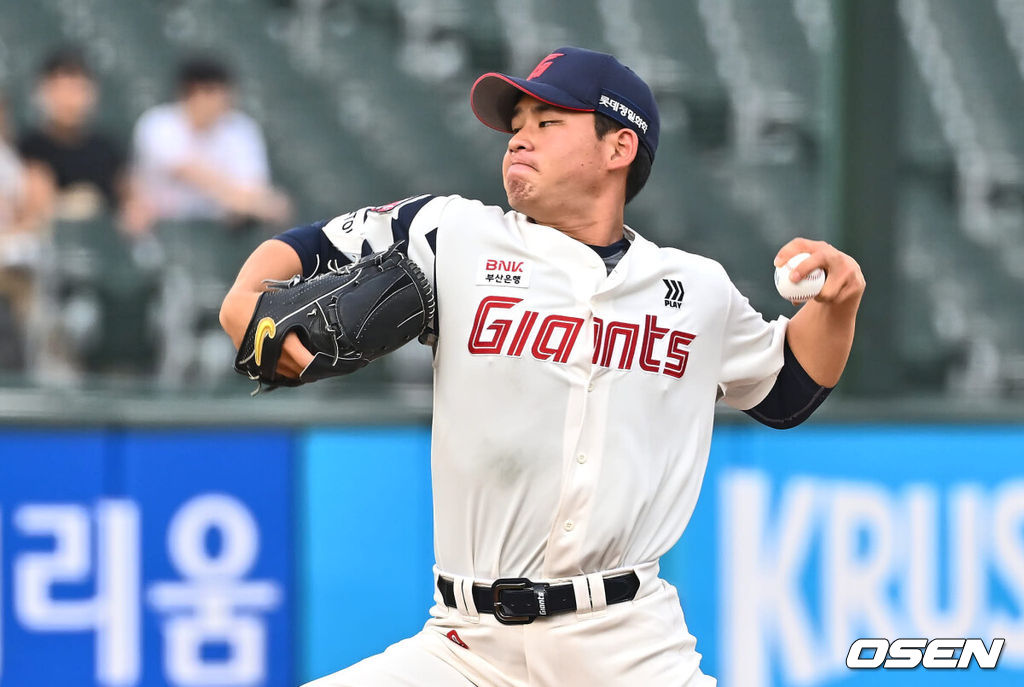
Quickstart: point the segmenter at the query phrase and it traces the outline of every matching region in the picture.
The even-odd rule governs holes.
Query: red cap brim
[[[559,89],[541,82],[519,79],[502,74],[493,72],[482,75],[478,78],[471,89],[470,99],[473,112],[480,121],[490,128],[507,133],[511,133],[511,120],[513,111],[520,97],[525,94],[550,105],[563,109],[584,112],[593,112],[594,108]]]

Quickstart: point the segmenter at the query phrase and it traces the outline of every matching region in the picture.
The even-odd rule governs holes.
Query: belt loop
[[[607,613],[607,604],[603,576],[600,572],[572,578],[577,605],[577,617],[581,619],[600,617]]]
[[[589,584],[592,610],[595,614],[599,613],[603,615],[608,606],[606,596],[604,577],[602,573],[593,573],[585,577]]]
[[[473,579],[460,576],[453,576],[453,591],[455,598],[457,610],[464,618],[470,622],[479,623],[479,615],[473,595]]]
[[[592,606],[591,597],[586,576],[578,576],[570,579],[573,585],[576,602],[576,613],[579,618],[589,617],[592,610]]]

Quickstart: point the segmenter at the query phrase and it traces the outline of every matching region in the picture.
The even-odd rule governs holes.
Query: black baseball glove
[[[385,250],[308,280],[302,280],[298,275],[287,281],[267,281],[268,288],[258,301],[235,360],[235,370],[261,383],[257,389],[293,386],[354,372],[381,356],[424,334],[434,317],[435,301],[429,282],[416,264],[400,252],[397,244]],[[294,330],[304,346],[314,354],[314,358],[297,379],[280,375],[276,370],[285,336]]]

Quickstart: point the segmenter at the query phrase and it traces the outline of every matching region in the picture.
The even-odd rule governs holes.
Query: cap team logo
[[[540,62],[534,69],[527,78],[527,80],[531,80],[540,76],[550,67],[554,60],[564,55],[563,53],[551,53]]]

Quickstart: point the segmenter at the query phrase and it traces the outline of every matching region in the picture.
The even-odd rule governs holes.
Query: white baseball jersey
[[[442,572],[487,581],[504,576],[548,580],[656,562],[680,537],[696,504],[708,457],[715,402],[720,399],[741,410],[753,407],[768,394],[782,366],[786,318],[767,323],[738,292],[719,263],[675,249],[659,247],[626,227],[630,248],[610,274],[597,252],[555,229],[533,223],[526,216],[455,196],[425,197],[339,216],[322,227],[331,244],[353,259],[407,238],[409,254],[432,280],[438,301],[432,452],[436,562]]]

